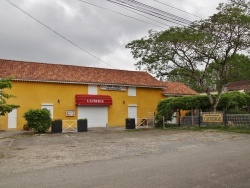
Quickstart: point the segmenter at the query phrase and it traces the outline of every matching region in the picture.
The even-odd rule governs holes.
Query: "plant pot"
[[[88,127],[87,124],[87,119],[81,119],[77,120],[77,131],[80,132],[87,132]]]
[[[51,132],[54,133],[62,133],[62,120],[54,120],[52,123]]]
[[[135,129],[135,118],[126,118],[126,129]]]

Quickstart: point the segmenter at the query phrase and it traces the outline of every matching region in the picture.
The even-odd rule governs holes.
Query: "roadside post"
[[[165,117],[163,115],[163,129],[165,129]]]

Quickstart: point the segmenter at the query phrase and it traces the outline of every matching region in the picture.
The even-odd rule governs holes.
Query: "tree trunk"
[[[214,100],[210,92],[211,91],[207,91],[206,93],[209,99],[211,106],[213,110],[213,112],[216,112],[218,103],[222,94],[224,87],[224,86],[218,90],[218,93],[215,99]]]
[[[210,92],[211,91],[207,91],[206,93],[208,97],[209,101],[214,112],[216,112],[216,109],[217,105]]]

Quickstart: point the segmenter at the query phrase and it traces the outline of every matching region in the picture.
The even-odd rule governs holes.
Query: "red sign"
[[[76,95],[75,97],[76,101],[76,105],[94,106],[103,106],[112,105],[112,98],[110,96],[106,95]]]

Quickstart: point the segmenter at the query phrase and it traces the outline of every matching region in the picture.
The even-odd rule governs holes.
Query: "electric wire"
[[[139,1],[131,0],[114,0],[125,4],[128,4],[135,7],[136,6],[140,8],[142,8],[143,7],[145,11],[147,9],[148,11],[157,15],[162,15],[167,16],[167,17],[172,19],[181,23],[189,24],[192,22],[188,20],[175,15],[162,10],[156,8],[143,3],[137,2]]]
[[[157,2],[164,5],[172,8],[180,11],[188,14],[194,16],[198,18],[203,19],[202,17],[196,15],[189,12],[183,10],[175,7],[162,2],[157,0],[151,0]]]
[[[164,15],[163,17],[155,15],[154,13],[147,12],[147,10],[143,9],[139,8],[141,9],[139,9],[136,7],[131,6],[117,2],[111,0],[107,0],[107,1],[121,6],[121,7],[126,9],[137,14],[147,18],[154,21],[165,25],[169,27],[171,26],[168,25],[153,19],[147,16],[143,15],[139,13],[138,12],[140,12],[144,13],[157,18],[170,22],[175,23],[175,24],[185,26],[185,25],[179,23],[171,20],[172,19],[168,19],[164,18]],[[134,11],[130,10],[131,9],[136,10],[137,12]]]
[[[170,27],[170,25],[168,25],[162,22],[156,20],[144,15],[137,12],[129,9],[130,7],[125,5],[124,7],[122,4],[109,0],[109,1],[118,5],[120,5],[120,7],[134,13],[144,17],[151,20],[159,23],[164,25],[168,27]],[[140,11],[137,9],[133,8],[132,9]],[[127,7],[129,8],[126,8]]]
[[[149,22],[135,18],[134,17],[123,14],[116,11],[111,10],[100,6],[92,3],[87,2],[83,0],[77,0],[79,1],[83,3],[84,3],[97,7],[105,10],[108,11],[121,15],[135,20],[145,23],[158,27],[163,29],[167,29],[163,27]]]
[[[168,12],[164,11],[148,5],[134,0],[126,0],[124,1],[131,2],[137,4],[141,6],[143,6],[147,8],[151,9],[155,11],[160,12],[176,19],[178,19],[182,22],[185,22],[190,23],[191,21],[186,19],[179,16],[177,16]]]
[[[103,63],[113,68],[116,68],[106,62],[102,60],[96,56],[86,50],[75,43],[64,36],[50,27],[45,24],[27,12],[12,2],[8,0],[6,0],[9,4],[21,11],[21,12],[25,14],[34,20],[48,29],[60,37],[73,45],[86,53],[91,56]]]

